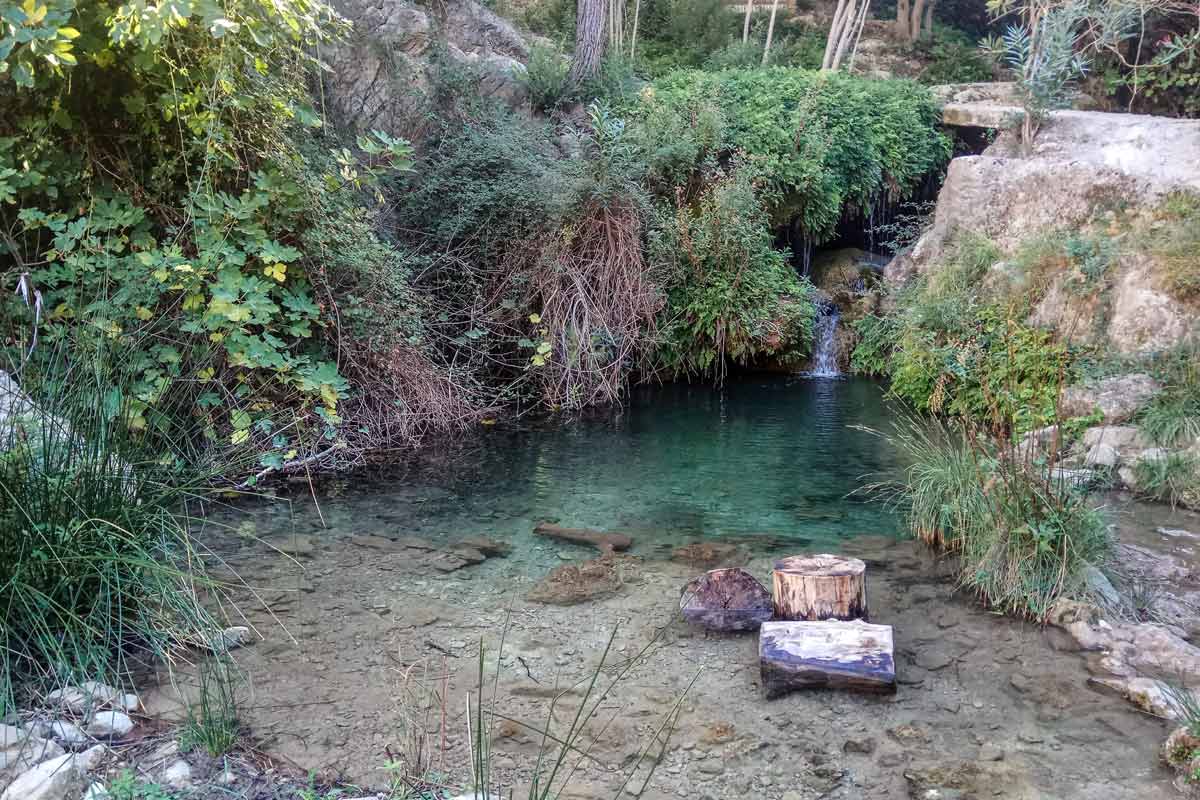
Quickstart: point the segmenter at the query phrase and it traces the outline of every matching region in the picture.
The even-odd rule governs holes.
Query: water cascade
[[[820,305],[820,313],[814,325],[814,350],[811,370],[805,374],[810,377],[821,378],[833,378],[842,377],[838,366],[838,353],[837,330],[840,317],[840,312],[834,303]]]

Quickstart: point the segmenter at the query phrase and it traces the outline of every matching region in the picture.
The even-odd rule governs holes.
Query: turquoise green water
[[[531,528],[539,521],[627,532],[635,537],[635,553],[646,555],[696,539],[743,540],[766,547],[784,543],[819,549],[851,535],[898,533],[898,521],[890,511],[854,492],[867,479],[896,470],[896,459],[885,442],[850,425],[886,426],[886,412],[880,386],[868,381],[749,376],[729,380],[723,388],[678,384],[636,390],[624,409],[584,418],[487,427],[461,437],[452,448],[438,448],[389,475],[348,479],[327,487],[320,499],[320,514],[301,496],[290,508],[280,505],[256,511],[258,534],[270,536],[288,529],[331,536],[362,534],[417,535],[440,543],[482,534],[513,542],[527,569],[574,551],[572,547],[532,537]]]

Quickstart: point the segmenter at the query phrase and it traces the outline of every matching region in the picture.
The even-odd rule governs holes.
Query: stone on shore
[[[134,722],[125,714],[118,711],[102,711],[95,714],[85,728],[85,732],[89,735],[99,739],[120,739],[128,735],[134,729]]]
[[[101,744],[81,753],[63,755],[43,762],[23,773],[0,796],[0,800],[74,800],[82,795],[88,787],[88,772],[96,768],[108,750]]]

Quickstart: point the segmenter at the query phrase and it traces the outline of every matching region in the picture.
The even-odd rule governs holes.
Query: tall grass
[[[958,583],[981,597],[990,607],[1014,615],[1043,619],[1058,598],[1080,596],[1086,592],[1085,568],[1106,562],[1112,544],[1104,515],[1051,459],[1040,458],[973,430],[965,423],[904,416],[892,434],[883,434],[909,462],[900,480],[875,484],[867,488],[903,509],[914,537],[954,555],[958,561]]]
[[[215,463],[205,471],[182,466],[196,463],[196,454],[150,411],[132,389],[133,376],[118,342],[94,341],[89,348],[66,338],[22,350],[5,364],[16,379],[3,389],[0,429],[0,707],[8,709],[25,695],[70,682],[92,679],[121,685],[144,659],[167,657],[181,647],[209,641],[219,626],[199,600],[198,591],[207,586],[201,556],[189,533],[186,507],[200,499]]]

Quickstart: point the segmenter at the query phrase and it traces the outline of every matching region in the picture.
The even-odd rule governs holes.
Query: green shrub
[[[1164,385],[1163,391],[1139,411],[1137,418],[1140,428],[1156,443],[1165,447],[1185,446],[1200,438],[1200,353],[1195,342],[1188,341],[1170,353],[1162,355],[1150,368]]]
[[[690,121],[713,108],[723,122],[715,152],[720,159],[742,152],[764,179],[763,195],[772,221],[789,222],[795,217],[799,232],[815,244],[829,239],[847,209],[866,208],[881,194],[897,200],[916,187],[924,176],[945,164],[950,152],[949,140],[937,130],[937,112],[926,89],[910,82],[869,80],[840,73],[823,73],[776,66],[768,69],[676,72],[652,83],[630,110],[637,121],[663,116]],[[658,168],[653,155],[668,143],[648,143],[650,169]]]
[[[651,258],[667,265],[668,304],[661,327],[662,340],[657,356],[668,372],[675,375],[695,374],[723,377],[727,362],[746,364],[766,356],[784,363],[797,363],[810,349],[815,311],[810,283],[798,279],[785,253],[774,248],[762,205],[753,188],[750,169],[743,167],[710,183],[694,205],[681,205],[663,212],[651,241]]]
[[[1138,493],[1149,498],[1174,505],[1184,505],[1190,507],[1200,507],[1200,458],[1185,452],[1170,452],[1155,458],[1143,458],[1135,463],[1133,469]]]
[[[568,0],[536,0],[526,6],[519,19],[529,30],[556,41],[570,41],[574,39],[576,18],[575,3]]]
[[[523,81],[527,90],[531,104],[539,110],[548,111],[558,108],[573,99],[574,89],[570,80],[570,60],[555,48],[543,45],[535,45],[531,50],[529,60],[526,66]]]
[[[851,357],[851,367],[855,373],[876,376],[885,376],[891,373],[891,360],[897,344],[896,338],[900,329],[896,316],[880,316],[869,314],[852,323],[858,340]]]
[[[965,35],[955,30],[937,26],[932,36],[919,40],[915,47],[919,56],[927,61],[917,78],[922,84],[930,85],[982,82],[994,80],[991,59]]]

